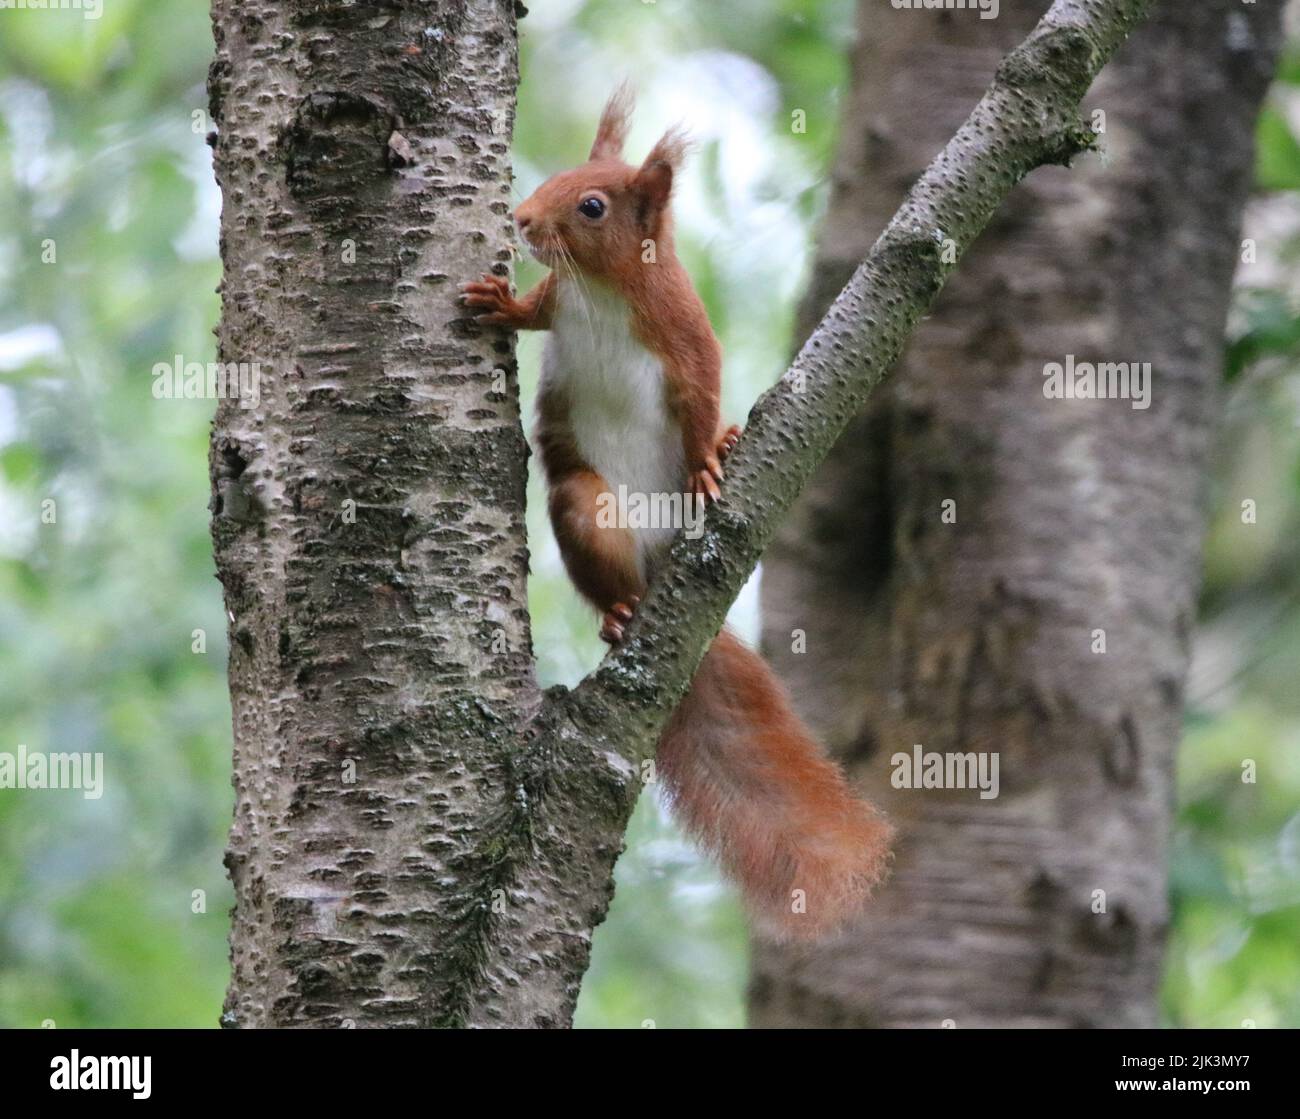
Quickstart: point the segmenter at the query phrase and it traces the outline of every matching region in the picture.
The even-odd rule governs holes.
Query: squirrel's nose
[[[515,221],[520,233],[526,232],[531,223],[532,219],[526,216],[516,216]]]

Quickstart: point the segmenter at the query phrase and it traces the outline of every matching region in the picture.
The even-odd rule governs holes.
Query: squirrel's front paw
[[[701,467],[692,470],[688,480],[689,491],[693,494],[704,498],[706,503],[720,500],[721,494],[719,483],[723,478],[723,469],[716,455],[711,454],[706,456]]]
[[[511,295],[508,278],[492,273],[485,273],[481,281],[461,284],[462,300],[467,307],[481,309],[484,313],[475,315],[475,321],[491,325],[515,325],[518,315],[518,303]]]

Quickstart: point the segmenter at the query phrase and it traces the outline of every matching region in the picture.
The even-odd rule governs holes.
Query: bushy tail
[[[780,937],[813,936],[832,930],[854,912],[885,873],[892,830],[872,806],[855,797],[841,771],[793,713],[787,695],[764,661],[724,628],[705,656],[689,692],[673,715],[658,746],[658,768],[676,815],[692,835],[719,860],[725,872],[739,884],[753,920],[766,934]]]

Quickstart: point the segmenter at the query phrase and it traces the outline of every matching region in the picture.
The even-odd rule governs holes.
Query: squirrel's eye
[[[589,219],[596,220],[604,215],[606,208],[605,203],[600,199],[596,197],[589,197],[581,202],[578,207],[579,212]]]

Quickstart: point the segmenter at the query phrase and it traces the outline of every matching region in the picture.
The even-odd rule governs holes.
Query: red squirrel
[[[702,303],[674,250],[669,198],[688,145],[679,129],[665,133],[638,169],[621,160],[631,109],[631,95],[623,87],[606,104],[587,164],[546,180],[515,212],[515,224],[534,256],[553,270],[525,296],[514,298],[506,277],[490,273],[462,289],[481,323],[550,332],[545,346],[535,437],[549,492],[549,515],[567,571],[577,589],[602,614],[601,637],[616,645],[671,542],[671,531],[615,525],[597,515],[622,485],[629,494],[684,494],[701,504],[720,500],[725,461],[741,430],[720,424],[721,350]],[[752,919],[771,936],[820,935],[835,928],[856,910],[886,869],[891,829],[870,805],[855,797],[840,770],[794,713],[786,692],[764,661],[725,628],[716,637],[658,743],[657,766],[676,816],[740,887]]]

